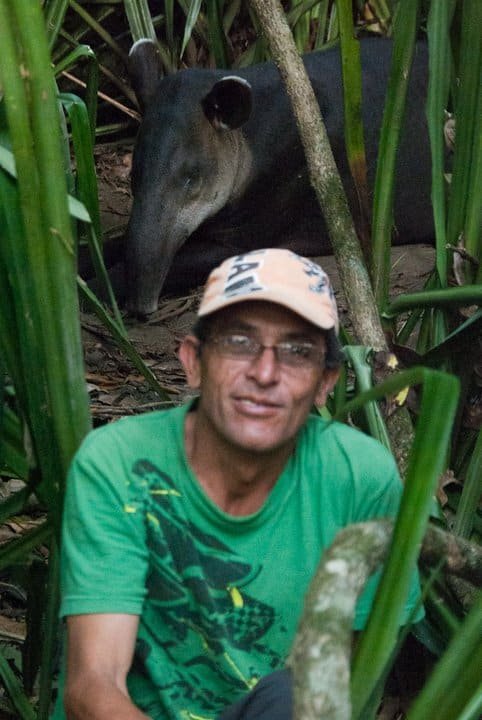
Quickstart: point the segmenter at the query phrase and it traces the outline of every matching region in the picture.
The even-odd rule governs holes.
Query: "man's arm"
[[[147,720],[147,716],[134,706],[129,697],[126,685],[126,677],[132,661],[139,619],[137,615],[119,614],[87,614],[67,617],[67,672],[64,699],[67,720]]]

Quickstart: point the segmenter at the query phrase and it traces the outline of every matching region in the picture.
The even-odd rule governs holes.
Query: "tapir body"
[[[272,62],[233,72],[191,68],[160,79],[151,62],[144,62],[141,55],[137,60],[135,88],[145,109],[134,152],[132,175],[133,204],[126,240],[128,309],[143,316],[156,310],[160,291],[175,285],[187,289],[204,280],[207,273],[223,258],[248,250],[272,246],[290,248],[303,255],[321,255],[331,253],[326,227],[309,180],[302,146],[288,99],[279,74]],[[395,243],[432,242],[433,224],[430,197],[430,154],[425,113],[427,78],[427,51],[423,43],[417,46],[411,74],[403,132],[398,154],[394,212]],[[306,55],[303,60],[318,101],[334,155],[353,211],[357,205],[345,153],[342,84],[339,49],[335,48]],[[369,185],[373,187],[380,129],[391,57],[391,41],[375,38],[361,41],[363,85],[363,114]],[[135,59],[136,45],[131,52]]]

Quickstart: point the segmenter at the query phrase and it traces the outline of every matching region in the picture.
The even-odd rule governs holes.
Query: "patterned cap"
[[[257,250],[229,258],[211,272],[208,278],[198,312],[198,316],[205,316],[236,303],[254,300],[264,300],[284,306],[324,330],[335,328],[338,333],[339,325],[336,303],[330,281],[327,275],[318,264],[289,250],[272,248]]]

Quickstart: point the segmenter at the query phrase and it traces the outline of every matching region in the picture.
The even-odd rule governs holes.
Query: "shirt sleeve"
[[[140,614],[145,594],[145,580],[148,560],[145,539],[145,526],[141,503],[133,502],[129,463],[123,457],[122,450],[115,441],[115,434],[95,431],[87,437],[73,461],[68,477],[63,519],[61,562],[61,616],[90,613],[117,613]]]

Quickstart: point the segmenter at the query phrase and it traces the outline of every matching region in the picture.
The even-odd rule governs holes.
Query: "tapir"
[[[276,65],[265,62],[236,72],[216,69],[185,69],[162,78],[154,44],[144,40],[136,43],[130,53],[131,78],[143,115],[133,154],[132,177],[133,204],[126,235],[127,310],[141,317],[157,309],[159,295],[174,284],[186,290],[204,280],[208,272],[224,258],[249,250],[272,246],[289,248],[303,255],[323,255],[332,252],[326,226],[308,178],[304,154],[288,98]],[[426,46],[422,43],[417,45],[411,73],[401,142],[397,160],[394,210],[394,241],[400,244],[432,241],[434,232],[430,196],[430,154],[425,109],[428,63]],[[304,55],[304,63],[318,101],[334,155],[353,213],[357,203],[345,153],[342,84],[339,48],[334,48]],[[378,37],[361,40],[363,115],[369,187],[373,189],[379,137],[392,50],[392,41]]]

